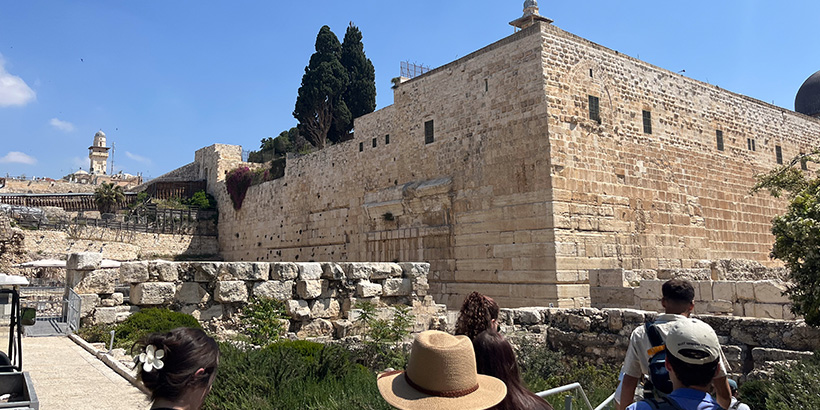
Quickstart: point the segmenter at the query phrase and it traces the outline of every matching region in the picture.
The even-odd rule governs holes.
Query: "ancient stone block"
[[[109,269],[99,269],[101,270],[87,271],[74,271],[78,273],[82,273],[82,277],[79,282],[73,287],[75,292],[79,294],[97,293],[100,294],[109,294],[113,293],[118,274],[117,270]]]
[[[367,298],[376,296],[380,296],[382,293],[382,286],[376,283],[372,283],[367,280],[361,280],[357,285],[356,292],[358,297]]]
[[[309,302],[312,317],[317,318],[338,318],[340,314],[340,303],[335,299],[331,299],[319,299]]]
[[[755,300],[754,291],[754,282],[735,282],[736,293],[738,300],[747,301],[751,301]]]
[[[322,278],[323,270],[321,264],[313,262],[306,263],[297,263],[298,270],[299,274],[299,279],[303,281],[314,280],[318,280]]]
[[[94,270],[100,268],[103,259],[101,253],[82,252],[80,253],[73,253],[69,255],[66,264],[66,269],[79,270]]]
[[[589,330],[592,322],[590,318],[581,315],[572,314],[568,316],[568,324],[570,328],[575,331],[584,332]]]
[[[303,325],[297,333],[297,337],[302,338],[312,337],[333,336],[334,328],[330,321],[325,319],[315,319]]]
[[[782,293],[788,288],[784,284],[773,281],[756,281],[754,284],[754,290],[755,300],[760,303],[771,303],[784,304],[790,302],[787,296]]]
[[[413,292],[416,296],[421,297],[428,295],[429,287],[428,280],[426,276],[420,276],[413,279]]]
[[[299,269],[295,263],[287,262],[276,262],[270,263],[271,275],[271,280],[292,280],[297,278],[299,273]]]
[[[660,300],[662,296],[661,288],[665,280],[640,280],[640,286],[635,289],[635,296],[643,300],[651,299]]]
[[[220,304],[216,304],[204,310],[199,310],[198,320],[205,322],[209,321],[213,319],[218,319],[222,317],[224,313],[224,306]]]
[[[516,323],[523,325],[532,325],[539,324],[543,322],[541,311],[537,308],[531,307],[533,308],[519,308],[513,310],[513,317]]]
[[[412,279],[406,278],[390,278],[384,280],[383,289],[383,296],[405,296],[410,295],[413,291],[413,283]]]
[[[178,264],[164,261],[152,261],[148,263],[149,278],[164,282],[174,282],[179,279]]]
[[[114,292],[113,294],[112,292],[110,299],[114,300],[115,304],[117,305],[121,305],[124,301],[124,297],[123,293],[118,292]]]
[[[191,264],[194,270],[194,281],[199,282],[210,282],[216,280],[222,264],[224,264],[220,262],[201,262],[197,263]]]
[[[116,306],[115,308],[117,312],[116,321],[118,324],[124,321],[134,313],[141,311],[138,306],[130,305],[122,305],[120,306]]]
[[[322,280],[298,280],[297,283],[297,294],[304,299],[314,299],[320,297],[322,293]]]
[[[796,351],[772,348],[756,347],[751,349],[752,358],[756,364],[763,362],[777,362],[789,360],[802,360],[807,359],[813,356],[813,352]]]
[[[345,279],[345,274],[343,269],[338,264],[334,263],[321,263],[322,271],[322,279],[341,280]]]
[[[286,303],[286,312],[294,319],[299,320],[306,319],[311,317],[311,310],[307,301],[303,300],[288,300]]]
[[[254,297],[265,299],[274,299],[282,301],[288,300],[293,297],[293,291],[294,281],[281,281],[275,280],[273,281],[267,281],[256,283],[254,284],[253,293]]]
[[[270,279],[270,264],[262,262],[256,262],[252,263],[253,268],[252,276],[245,280],[261,281],[265,281]]]
[[[402,270],[402,275],[405,277],[415,278],[424,277],[426,278],[428,276],[430,267],[429,263],[403,262],[405,263],[399,263],[399,265]]]
[[[625,287],[624,273],[623,269],[617,268],[619,269],[593,269],[589,270],[589,276],[590,286],[613,287]]]
[[[222,264],[218,273],[218,279],[223,281],[230,280],[238,280],[259,281],[269,279],[269,265],[265,263],[237,262],[230,262]]]
[[[607,328],[611,331],[616,332],[620,331],[623,327],[623,315],[621,309],[602,309],[604,316],[607,321]]]
[[[101,299],[100,305],[104,307],[112,307],[116,306],[116,302],[113,299],[107,298],[103,299]]]
[[[341,339],[352,335],[355,327],[353,323],[348,320],[343,319],[341,320],[337,320],[332,322],[334,329],[334,338]]]
[[[97,294],[78,294],[81,300],[80,313],[80,317],[83,318],[88,317],[101,302],[101,297]]]
[[[120,281],[124,283],[136,283],[145,282],[149,280],[148,266],[148,262],[126,262],[121,264],[119,274],[120,272]]]
[[[93,315],[91,319],[91,323],[95,325],[104,324],[111,324],[116,323],[117,319],[117,311],[115,307],[99,307],[94,310]]]
[[[724,314],[731,314],[734,310],[733,303],[729,301],[723,300],[708,301],[706,310],[711,313]]]
[[[176,287],[174,283],[166,282],[146,282],[131,285],[130,297],[131,303],[138,305],[158,305],[170,303],[173,301],[176,291]]]
[[[722,300],[731,302],[737,300],[737,297],[735,287],[735,282],[729,281],[714,281],[712,286],[712,290],[713,296],[715,300]]]
[[[214,293],[215,300],[221,303],[233,303],[248,302],[248,291],[244,281],[237,280],[235,281],[217,281]]]
[[[195,304],[204,303],[209,302],[210,296],[206,289],[196,282],[185,282],[178,286],[176,299],[183,304]]]
[[[710,280],[701,280],[693,282],[696,291],[695,300],[704,301],[710,301],[714,299],[712,288],[713,282]]]
[[[776,319],[783,319],[783,304],[756,303],[754,307],[755,317],[763,318]]]

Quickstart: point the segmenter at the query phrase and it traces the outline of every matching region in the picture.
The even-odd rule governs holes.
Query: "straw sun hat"
[[[467,336],[453,336],[444,332],[432,330],[418,334],[412,346],[406,370],[385,373],[378,376],[378,387],[383,398],[391,405],[397,408],[411,410],[415,409],[434,410],[455,409],[459,410],[486,409],[498,404],[505,398],[507,390],[505,384],[500,380],[490,376],[477,374],[475,355],[471,341]]]

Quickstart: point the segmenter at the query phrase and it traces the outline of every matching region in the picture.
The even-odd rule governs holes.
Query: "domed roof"
[[[79,171],[74,172],[74,175],[87,175],[88,173],[88,172],[81,169],[77,170]]]
[[[101,131],[98,131],[95,135],[95,137],[99,136],[100,137],[104,137],[102,138],[106,137],[105,133],[100,130]]]
[[[523,8],[524,6],[525,10],[526,8],[533,7],[538,7],[537,0],[525,0]]]
[[[820,71],[817,71],[808,78],[802,85],[797,93],[795,100],[795,111],[810,116],[816,116],[820,115]]]

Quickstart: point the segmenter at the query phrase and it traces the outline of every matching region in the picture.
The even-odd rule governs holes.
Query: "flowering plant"
[[[164,357],[165,353],[163,349],[158,349],[153,345],[147,345],[145,351],[137,357],[138,362],[143,363],[143,370],[146,372],[150,372],[154,369],[158,370],[163,368],[164,364],[161,359]]]

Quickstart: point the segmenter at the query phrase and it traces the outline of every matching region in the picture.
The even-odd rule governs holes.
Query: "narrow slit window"
[[[360,142],[359,145],[359,152],[362,152],[363,150],[363,142]]]
[[[716,130],[716,137],[717,149],[720,151],[724,151],[724,143],[723,132],[720,130]]]
[[[756,148],[755,139],[751,139],[751,149],[752,151],[756,151]]]
[[[780,147],[779,145],[775,147],[776,159],[777,164],[778,164],[782,165],[783,163],[782,151],[781,146]]]
[[[752,142],[751,138],[747,138],[747,149],[751,151],[752,149]]]
[[[488,79],[485,78],[484,80],[484,84],[485,92],[489,91],[488,90]]]
[[[593,78],[593,70],[591,67],[589,70],[589,77],[592,78]]]
[[[391,135],[387,134],[385,136],[385,145],[388,145],[390,142],[390,136]]]
[[[599,123],[600,125],[601,121],[599,107],[599,98],[594,96],[589,96],[589,118]]]
[[[372,147],[377,147],[377,138],[372,138]]]
[[[429,120],[424,123],[425,140],[425,144],[429,144],[433,142],[434,142],[434,124],[433,120]]]
[[[652,129],[651,112],[646,110],[643,110],[642,114],[643,120],[643,132],[646,134],[652,134]]]

